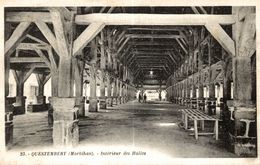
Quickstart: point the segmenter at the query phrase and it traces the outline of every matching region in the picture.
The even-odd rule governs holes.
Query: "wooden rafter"
[[[126,38],[124,42],[122,43],[117,52],[118,55],[124,47],[126,45],[130,38]]]
[[[81,50],[96,36],[105,26],[103,23],[91,23],[80,35],[74,42],[73,45],[73,56],[77,55],[77,53]]]
[[[29,34],[27,34],[26,37],[31,39],[39,43],[44,45],[48,45],[48,44],[40,39]]]
[[[40,49],[35,49],[35,50],[37,53],[44,61],[49,68],[52,69],[50,61],[48,59],[43,53]]]
[[[188,51],[187,50],[181,41],[177,38],[176,39],[176,40],[182,49],[185,53],[186,54],[188,54]]]
[[[15,51],[15,49],[17,46],[24,38],[29,29],[29,27],[31,23],[32,22],[21,22],[16,28],[8,40],[5,42],[5,46],[4,50],[5,56],[8,56]]]
[[[205,26],[207,29],[211,34],[219,43],[230,55],[235,56],[235,46],[234,42],[223,29],[220,25],[214,22],[209,22],[211,23],[207,23]]]
[[[56,39],[54,35],[45,22],[39,21],[37,22],[35,22],[35,23],[45,37],[51,45],[58,55],[59,55],[59,52],[57,43]]]

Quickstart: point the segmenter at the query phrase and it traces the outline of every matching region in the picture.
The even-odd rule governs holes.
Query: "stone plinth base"
[[[6,105],[5,108],[5,143],[7,147],[11,146],[12,145],[13,137],[13,107],[10,103],[9,105]]]
[[[97,112],[98,110],[98,102],[97,98],[89,97],[89,112]]]
[[[24,96],[17,96],[16,98],[16,102],[12,105],[14,105],[14,109],[13,113],[14,115],[18,115],[25,114],[25,105],[26,97]]]
[[[256,145],[256,138],[252,138],[236,137],[231,134],[229,134],[230,150],[235,153],[235,154],[239,156],[250,157],[255,157],[257,156]]]
[[[107,107],[106,97],[100,97],[99,99],[99,103],[100,109],[106,109]]]
[[[117,97],[113,97],[113,105],[117,105],[118,104],[118,100]]]
[[[54,121],[53,126],[53,142],[54,146],[66,146],[70,147],[71,146],[75,146],[78,144],[79,140],[79,133],[78,120],[70,121],[63,120],[65,121],[59,120],[61,121]]]
[[[205,111],[205,99],[203,98],[199,98],[197,101],[197,106],[198,110]]]
[[[191,108],[193,109],[197,109],[197,98],[191,98]]]
[[[52,97],[51,101],[53,109],[53,120],[54,118],[53,127],[53,142],[54,146],[68,146],[68,147],[77,145],[79,141],[79,129],[78,125],[79,109],[76,105],[76,98],[62,98]]]
[[[77,97],[76,100],[76,105],[79,109],[79,116],[85,116],[85,97]]]
[[[47,111],[49,108],[50,104],[29,104],[27,107],[27,111],[30,112],[36,112]]]
[[[112,98],[111,97],[107,97],[106,100],[107,107],[112,107]]]
[[[46,96],[36,96],[37,102],[37,104],[45,104],[46,102]]]
[[[208,98],[207,100],[206,98],[205,105],[206,103],[206,108],[205,112],[209,115],[215,115],[216,113],[216,98]]]
[[[122,104],[122,100],[120,99],[123,97],[120,96],[118,97],[117,98],[117,102],[118,104]]]

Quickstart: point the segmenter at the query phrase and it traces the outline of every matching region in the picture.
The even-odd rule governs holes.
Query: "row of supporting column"
[[[195,109],[201,110],[210,115],[212,115],[216,114],[216,100],[217,100],[215,96],[215,84],[213,83],[206,85],[208,86],[198,85],[200,86],[185,84],[177,84],[167,89],[168,96],[168,100],[174,103],[186,106]],[[208,88],[209,97],[204,96],[204,88]]]

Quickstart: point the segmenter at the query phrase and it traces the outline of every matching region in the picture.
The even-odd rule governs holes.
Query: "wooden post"
[[[13,106],[11,101],[10,100],[12,99],[8,99],[9,91],[9,82],[10,64],[10,56],[4,56],[5,78],[5,82],[4,86],[5,90],[5,143],[8,149],[12,144],[13,138],[13,110],[14,112]],[[5,42],[10,37],[11,33],[11,24],[9,23],[5,23]]]
[[[83,72],[85,64],[85,62],[84,61],[79,59],[73,58],[73,63],[74,78],[75,80],[73,82],[75,87],[76,105],[78,108],[79,106],[79,115],[81,116],[85,116],[85,98],[83,96]],[[82,52],[81,53],[82,55]]]
[[[111,106],[113,105],[111,92],[112,90],[111,79],[110,75],[107,75],[107,79],[106,83],[107,89],[107,102],[108,104],[106,105]]]
[[[96,73],[97,75],[96,71],[95,64],[91,64],[90,69],[90,93],[89,102],[90,100],[89,105],[89,112],[97,112],[98,110],[97,103],[96,88]]]
[[[16,81],[16,86],[17,84],[16,91],[16,107],[18,108],[15,108],[14,115],[23,114],[25,113],[25,103],[26,97],[24,95],[24,84],[29,77],[32,73],[34,69],[34,67],[33,67],[28,70],[17,71],[13,70],[13,75]]]
[[[104,33],[105,32],[101,31],[101,36],[100,40],[101,40],[100,50],[101,54],[100,61],[100,67],[101,71],[100,78],[100,100],[99,98],[100,104],[100,108],[102,109],[106,109],[106,104],[105,87],[105,77],[106,61],[104,39],[105,35],[104,37]]]
[[[256,127],[251,127],[250,131],[252,134],[248,137],[245,136],[246,130],[244,126],[244,121],[250,121],[251,125],[256,125],[256,106],[253,102],[252,93],[252,81],[257,81],[252,79],[251,65],[251,56],[254,54],[256,45],[255,34],[256,36],[255,13],[255,7],[233,7],[232,9],[233,15],[235,15],[236,22],[233,26],[233,36],[235,40],[236,44],[236,53],[233,59],[233,73],[234,95],[234,125],[233,129],[229,130],[230,135],[230,139],[232,139],[231,146],[233,146],[234,152],[238,155],[245,155],[256,156]]]
[[[65,8],[50,8],[50,13],[53,25],[55,36],[49,31],[48,35],[44,34],[52,41],[52,45],[55,50],[59,56],[59,60],[58,71],[55,70],[51,72],[52,78],[52,92],[53,96],[59,96],[51,98],[51,103],[53,107],[53,116],[54,120],[53,127],[53,142],[54,146],[74,146],[78,144],[79,138],[78,117],[79,112],[79,108],[77,105],[77,101],[75,97],[73,97],[74,91],[74,77],[72,61],[73,53],[74,24],[74,13],[69,11]],[[43,30],[39,23],[36,25]],[[49,28],[47,28],[44,24],[45,30]],[[54,82],[57,81],[58,83]]]
[[[113,102],[114,100],[113,104],[116,105],[119,103],[117,102],[118,100],[117,101],[118,95],[117,96],[118,91],[117,93],[118,87],[118,78],[115,78],[114,81],[113,96]]]
[[[193,83],[192,88],[192,94],[191,103],[191,107],[194,109],[196,109],[197,102],[196,104],[197,100],[196,95],[196,87]]]
[[[49,80],[50,76],[51,75],[41,74],[36,74],[36,76],[38,84],[38,96],[36,96],[37,98],[37,103],[40,104],[45,104],[46,102],[46,97],[44,95],[44,87],[48,80]]]

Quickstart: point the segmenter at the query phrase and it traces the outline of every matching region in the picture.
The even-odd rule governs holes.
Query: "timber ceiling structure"
[[[137,86],[140,85],[165,85],[168,78],[172,75],[179,75],[182,71],[182,76],[186,77],[198,71],[198,57],[192,59],[190,52],[197,49],[200,44],[204,44],[211,43],[211,55],[209,58],[208,48],[200,47],[203,51],[202,60],[202,68],[215,63],[223,58],[221,54],[221,46],[208,30],[212,28],[207,28],[201,23],[195,19],[192,23],[186,25],[185,23],[171,23],[171,18],[166,16],[187,15],[187,19],[194,19],[189,15],[230,15],[232,11],[232,7],[68,7],[64,9],[73,12],[78,16],[75,19],[76,25],[74,25],[74,39],[80,38],[80,34],[84,33],[84,30],[103,26],[98,24],[90,24],[84,19],[99,19],[100,14],[108,14],[106,25],[103,30],[104,32],[101,37],[100,30],[95,33],[98,44],[97,60],[100,64],[101,53],[100,46],[101,44],[100,39],[105,38],[104,42],[105,48],[110,48],[111,52],[115,55],[120,65],[118,65],[118,75],[122,75],[123,69],[119,69],[122,65],[127,66],[133,74],[133,84]],[[5,21],[11,23],[5,29],[10,31],[14,31],[20,21],[33,13],[33,18],[36,22],[29,25],[28,32],[22,42],[10,56],[11,69],[16,70],[35,67],[33,72],[50,72],[50,66],[59,62],[59,57],[56,51],[51,51],[51,45],[53,45],[51,37],[46,39],[46,34],[41,33],[41,29],[46,28],[54,34],[54,28],[52,23],[48,18],[48,13],[52,8],[35,7],[35,8],[18,7],[12,8],[5,8],[6,19]],[[91,51],[91,41],[95,36],[91,36],[88,40],[87,44],[81,44],[81,47],[74,47],[73,52],[78,58],[82,59],[87,63],[92,60]],[[126,23],[130,17],[120,17],[120,13],[138,16],[138,14],[147,14],[147,24],[144,18],[141,23],[133,19],[131,23]],[[220,24],[227,34],[231,37],[231,25],[227,23],[229,18],[223,20],[223,24]],[[110,17],[108,17],[119,13],[114,22],[109,23]],[[158,19],[170,20],[168,24],[160,23],[156,24]],[[83,49],[83,55],[76,55],[78,50]],[[15,13],[19,12],[24,13],[19,19]],[[40,12],[46,14],[46,16],[36,14]],[[47,23],[43,24],[36,21],[42,21]],[[113,60],[107,57],[106,60]],[[89,15],[89,18],[83,17]],[[163,15],[167,17],[159,17]],[[100,19],[105,19],[105,16]]]

